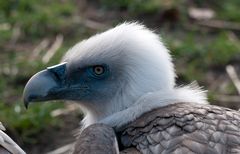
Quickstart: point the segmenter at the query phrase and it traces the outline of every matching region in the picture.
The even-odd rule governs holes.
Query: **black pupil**
[[[98,75],[103,73],[104,71],[103,67],[99,66],[97,66],[97,68],[96,66],[94,70],[97,75],[98,73]]]

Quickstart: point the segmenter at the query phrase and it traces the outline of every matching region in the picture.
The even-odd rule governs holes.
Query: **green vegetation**
[[[0,115],[0,120],[8,129],[9,130],[16,131],[16,133],[21,134],[22,138],[23,141],[27,143],[32,144],[38,142],[33,137],[40,132],[48,128],[53,127],[57,127],[61,125],[61,121],[58,119],[54,118],[50,115],[51,111],[58,108],[63,107],[63,104],[55,103],[50,103],[31,105],[31,109],[27,110],[22,106],[22,102],[17,102],[11,106],[5,105],[1,102],[0,107],[1,110]]]
[[[8,1],[0,1],[0,47],[1,51],[0,56],[1,63],[0,72],[0,120],[7,129],[17,136],[21,136],[21,140],[25,143],[31,144],[37,142],[35,135],[51,127],[58,127],[62,124],[60,120],[51,116],[50,114],[53,110],[64,107],[63,103],[58,102],[54,103],[35,104],[30,106],[28,110],[25,109],[21,96],[23,91],[24,85],[30,77],[38,71],[59,62],[64,52],[76,42],[74,36],[64,41],[62,46],[48,64],[44,64],[40,57],[44,55],[44,51],[37,59],[30,60],[32,50],[37,46],[42,39],[47,38],[54,41],[56,35],[59,34],[64,33],[64,29],[70,25],[67,20],[73,16],[77,9],[73,1],[60,2],[56,0],[54,1],[50,1],[46,0],[42,1],[32,0],[34,1],[22,0],[20,1],[14,0]],[[14,36],[15,30],[19,30],[20,36]],[[17,37],[17,43],[13,41]]]
[[[157,0],[143,1],[145,0],[118,0],[114,1],[110,0],[101,0],[102,6],[106,8],[107,9],[111,9],[113,8],[121,10],[127,10],[132,13],[145,13],[143,12],[152,13],[157,12],[157,11],[161,5],[162,4],[161,1]]]
[[[240,2],[239,0],[232,0],[231,2],[225,1],[221,1],[221,6],[219,3],[218,8],[218,17],[225,20],[229,20],[239,22],[240,20],[240,14],[239,10]]]
[[[19,1],[17,0],[12,0],[8,1],[1,1],[0,5],[1,15],[3,19],[0,20],[7,22],[11,24],[11,26],[18,25],[26,36],[26,37],[30,37],[45,36],[46,32],[57,33],[67,24],[66,19],[70,17],[75,13],[76,9],[74,5],[73,1],[60,2],[56,0],[51,1],[47,1],[47,0],[42,1],[32,0],[34,1],[24,0]]]
[[[240,40],[231,41],[229,37],[229,33],[226,31],[222,31],[216,34],[212,34],[210,37],[208,34],[201,34],[200,32],[192,33],[191,32],[186,36],[183,39],[182,36],[178,37],[173,36],[167,39],[167,44],[169,48],[173,53],[174,57],[177,59],[177,63],[179,58],[185,60],[179,62],[184,64],[187,68],[185,69],[184,76],[190,81],[194,79],[200,80],[204,80],[204,76],[203,72],[205,72],[212,67],[216,66],[223,67],[230,63],[235,57],[240,54],[240,45],[239,47]]]
[[[61,123],[59,119],[53,117],[49,114],[54,110],[60,108],[64,108],[64,104],[59,102],[30,105],[29,109],[25,110],[21,97],[25,83],[33,74],[46,67],[58,63],[65,52],[73,45],[77,42],[101,30],[92,29],[81,22],[76,22],[76,18],[81,19],[85,18],[98,19],[98,22],[108,17],[111,12],[115,12],[114,17],[110,16],[109,19],[101,22],[111,26],[125,20],[137,20],[144,21],[145,24],[155,29],[159,28],[162,38],[165,43],[172,52],[178,73],[180,79],[187,83],[196,80],[210,90],[209,97],[213,102],[215,92],[220,93],[217,88],[213,89],[209,89],[209,84],[216,84],[206,78],[209,72],[218,76],[222,75],[226,77],[225,68],[226,65],[240,59],[240,42],[239,33],[230,29],[217,29],[204,27],[197,25],[189,18],[187,1],[167,0],[151,0],[147,1],[141,0],[105,0],[88,2],[84,9],[91,8],[91,15],[83,15],[78,9],[82,7],[76,1],[58,0],[6,0],[0,2],[0,88],[0,121],[17,136],[21,136],[24,143],[35,143],[34,135],[51,127],[60,127]],[[194,7],[206,7],[212,9],[216,15],[214,19],[225,21],[240,23],[240,0],[225,1],[211,0],[193,0]],[[43,63],[41,59],[54,42],[57,34],[62,34],[64,38],[63,42],[54,57],[47,63]],[[31,60],[32,51],[45,39],[49,40],[49,45],[35,58]],[[229,80],[225,89],[227,94],[235,94],[236,90]],[[162,18],[172,18],[165,22]],[[128,17],[123,17],[121,13],[123,13]],[[98,17],[103,14],[102,18]]]

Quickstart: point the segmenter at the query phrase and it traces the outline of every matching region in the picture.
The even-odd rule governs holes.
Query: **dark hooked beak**
[[[61,93],[61,89],[64,89],[65,85],[66,73],[66,66],[67,62],[57,65],[53,66],[46,69],[37,73],[33,76],[31,78],[27,83],[24,89],[23,96],[24,104],[26,108],[27,108],[30,102],[37,102],[51,100],[55,99],[53,100],[61,99],[61,95],[63,91]]]

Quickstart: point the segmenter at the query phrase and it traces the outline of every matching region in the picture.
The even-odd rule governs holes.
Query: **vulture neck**
[[[83,129],[90,125],[94,123],[104,123],[109,125],[115,129],[116,131],[120,129],[125,125],[135,120],[143,114],[153,110],[160,107],[166,106],[171,104],[184,102],[187,103],[191,103],[208,104],[206,96],[206,91],[202,90],[194,83],[187,86],[181,87],[176,87],[167,91],[160,91],[150,92],[143,95],[133,102],[129,102],[129,106],[125,106],[122,102],[126,102],[128,100],[123,97],[120,99],[113,101],[115,102],[104,103],[97,107],[93,107],[97,110],[88,110],[86,107],[86,115],[82,122],[83,124]],[[132,101],[129,98],[128,101]],[[84,111],[84,105],[83,108]]]

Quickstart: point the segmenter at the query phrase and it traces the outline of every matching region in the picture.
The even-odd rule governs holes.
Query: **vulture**
[[[26,154],[11,138],[6,134],[2,131],[5,131],[5,127],[3,126],[1,122],[0,123],[0,154]]]
[[[91,134],[100,140],[101,136],[105,137],[106,141],[110,145],[104,145],[106,148],[115,149],[115,153],[121,152],[126,153],[142,153],[146,154],[173,153],[199,153],[203,154],[212,153],[240,153],[240,112],[226,108],[210,105],[207,100],[205,91],[194,83],[186,86],[177,86],[175,82],[176,75],[171,55],[157,34],[139,23],[130,23],[126,22],[111,29],[82,41],[69,49],[63,58],[61,63],[47,68],[34,75],[28,82],[25,87],[23,95],[24,102],[26,107],[32,102],[40,102],[54,100],[64,100],[78,103],[85,115],[82,121],[81,135],[78,141],[82,143],[90,151],[95,149],[96,153],[100,153],[101,149],[96,147],[101,143],[91,140]],[[107,131],[111,132],[112,128],[117,136],[118,149],[116,146],[114,136],[109,133],[109,136],[104,135]],[[75,145],[75,153],[84,153],[84,149],[81,150]],[[134,149],[135,152],[126,152],[130,149]],[[102,129],[97,131],[97,127]],[[87,143],[92,145],[87,146]]]

